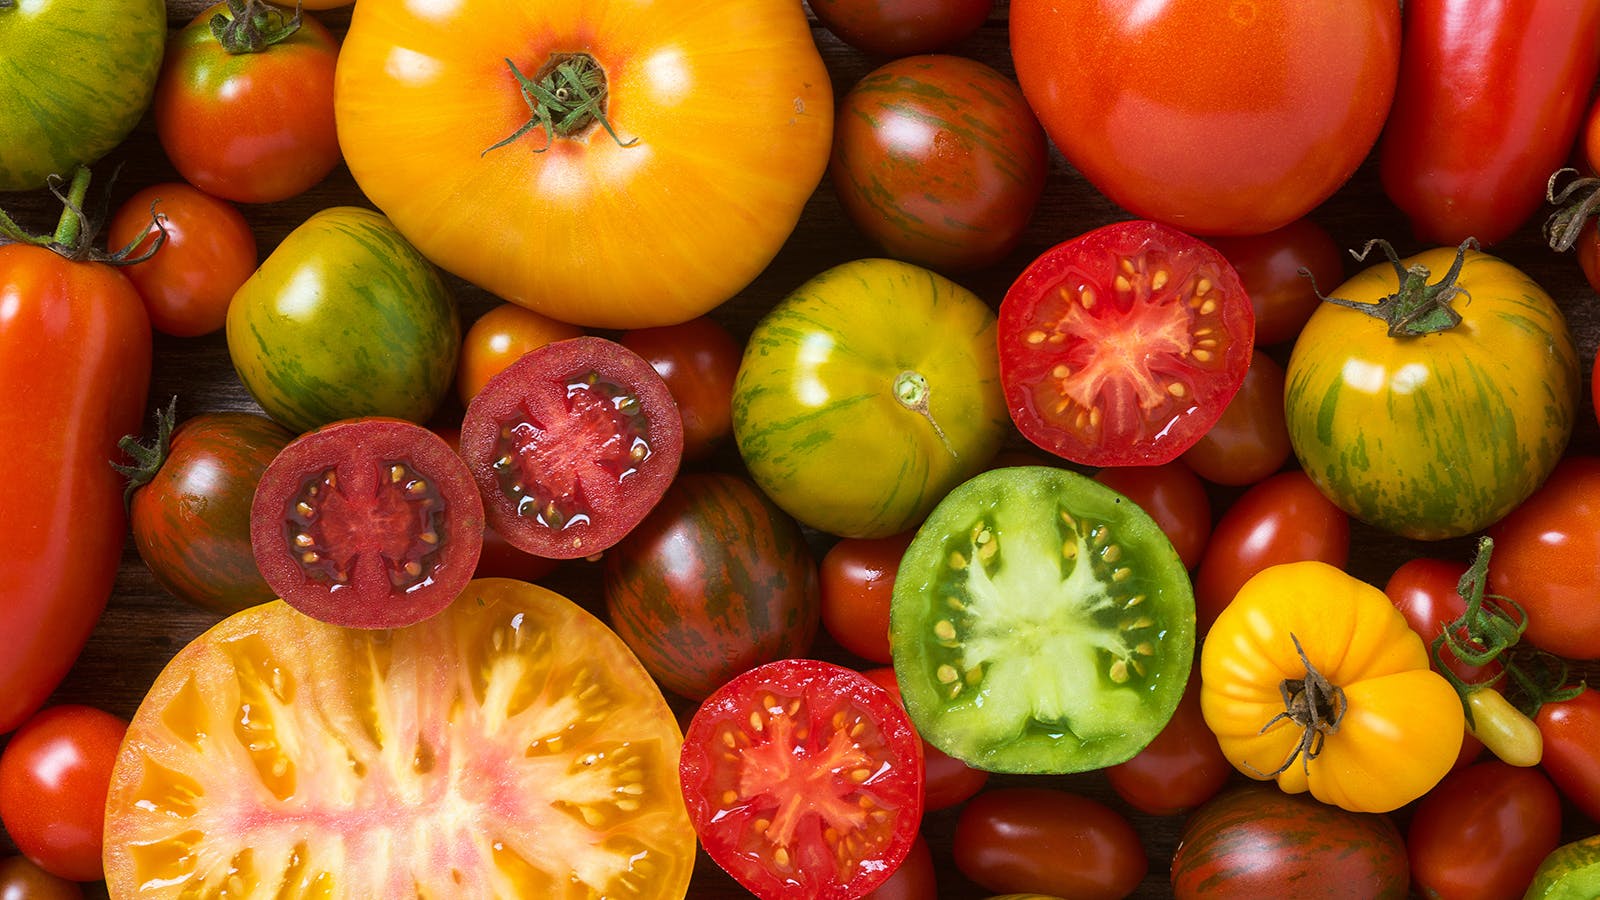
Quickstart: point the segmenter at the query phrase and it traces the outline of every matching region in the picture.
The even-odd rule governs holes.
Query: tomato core
[[[296,559],[308,579],[339,589],[358,577],[376,579],[380,565],[389,586],[404,593],[430,583],[440,549],[445,500],[435,485],[400,461],[388,461],[377,466],[371,481],[346,490],[331,467],[306,479],[284,515],[284,537],[297,552]]]
[[[586,53],[553,53],[530,79],[509,58],[506,63],[520,87],[522,95],[529,107],[530,119],[513,134],[489,147],[485,152],[507,146],[532,130],[543,130],[545,144],[533,152],[544,152],[559,138],[576,138],[585,133],[597,122],[623,147],[637,143],[637,138],[625,141],[617,135],[606,116],[607,81],[604,69],[594,57]]]

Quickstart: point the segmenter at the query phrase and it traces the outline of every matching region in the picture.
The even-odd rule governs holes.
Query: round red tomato
[[[1255,234],[1276,229],[1304,215],[1343,185],[1375,144],[1392,100],[1400,57],[1400,9],[1392,0],[1258,0],[1220,5],[1212,0],[1013,0],[1010,9],[1010,46],[1022,87],[1051,137],[1072,165],[1111,199],[1136,215],[1164,221],[1194,233]]]
[[[340,161],[333,107],[334,73],[339,47],[331,33],[311,15],[300,11],[293,19],[287,10],[263,3],[226,0],[204,11],[169,41],[154,100],[156,134],[171,163],[187,181],[213,196],[248,203],[276,202],[299,194],[321,181]],[[227,24],[222,38],[213,32],[213,20],[220,15]]]
[[[828,550],[820,563],[821,611],[822,623],[830,635],[847,651],[872,662],[886,664],[892,662],[889,640],[889,612],[895,577],[905,551],[914,535],[914,530],[888,537],[873,539],[847,538],[841,540]]]
[[[456,387],[463,406],[469,403],[489,380],[528,352],[553,342],[582,336],[582,329],[550,318],[515,304],[503,303],[493,307],[476,319],[463,335],[456,377]]]
[[[1215,423],[1244,381],[1251,355],[1254,329],[1251,303],[1230,264],[1209,246],[1170,227],[1146,220],[1111,224],[1054,246],[1032,262],[1008,289],[998,313],[999,370],[1011,418],[1026,438],[1046,450],[1082,465],[1158,465],[1176,459]]]
[[[1160,466],[1122,466],[1103,468],[1094,475],[1094,479],[1130,499],[1150,515],[1172,543],[1185,567],[1191,570],[1199,564],[1211,533],[1212,524],[1210,500],[1204,485],[1194,473],[1179,463],[1168,463]]]
[[[955,806],[970,798],[986,785],[990,773],[972,767],[946,754],[924,740],[923,745],[924,771],[924,812],[930,812]],[[892,667],[881,667],[864,671],[864,675],[903,704],[897,678]]]
[[[1396,569],[1384,586],[1385,593],[1405,617],[1409,625],[1430,647],[1430,657],[1434,669],[1439,670],[1439,658],[1431,650],[1432,642],[1452,622],[1464,615],[1467,604],[1458,592],[1459,581],[1468,569],[1468,564],[1459,561],[1420,557],[1406,562]],[[1476,684],[1492,679],[1500,669],[1499,665],[1473,666],[1464,663],[1445,647],[1441,647],[1445,663],[1453,673],[1465,683]]]
[[[690,818],[708,855],[762,900],[796,897],[830,900],[857,897],[881,885],[906,857],[919,831],[922,809],[921,742],[905,712],[891,696],[860,674],[820,660],[790,659],[766,664],[736,677],[703,702],[686,731],[680,765],[681,783]]]
[[[0,756],[0,822],[22,853],[50,874],[75,881],[98,881],[103,875],[101,859],[106,798],[117,753],[128,723],[110,713],[89,706],[65,705],[43,708],[16,731]]]
[[[870,53],[891,57],[898,57],[941,50],[973,33],[983,24],[994,6],[994,0],[812,0],[809,7],[823,25],[845,42]]]
[[[863,900],[938,900],[937,878],[932,853],[923,837],[919,834],[901,865],[881,885],[864,896]],[[0,900],[10,900],[1,895]]]
[[[954,837],[955,865],[965,876],[993,893],[1033,892],[1087,900],[1124,898],[1136,889],[1148,871],[1148,860],[1137,833],[1123,815],[1088,797],[1048,788],[1006,788],[982,792],[962,807]]]
[[[223,327],[231,297],[258,267],[256,239],[243,215],[227,201],[215,198],[185,183],[171,182],[149,186],[127,199],[109,222],[107,244],[112,251],[130,248],[128,258],[137,258],[155,251],[147,260],[121,268],[142,297],[154,329],[180,338],[208,334]],[[154,236],[164,231],[165,238],[157,249]]]
[[[1521,768],[1491,759],[1450,774],[1418,802],[1411,819],[1406,839],[1413,881],[1424,896],[1444,900],[1489,900],[1518,896],[1527,887],[1540,863],[1561,841],[1561,800],[1556,790],[1537,768]]]
[[[1242,486],[1258,483],[1281,469],[1292,451],[1285,415],[1284,401],[1286,376],[1284,368],[1260,350],[1255,351],[1243,383],[1216,423],[1180,457],[1181,461],[1200,476],[1216,484]]]
[[[1488,591],[1514,599],[1528,615],[1523,638],[1537,647],[1571,659],[1600,659],[1600,588],[1600,473],[1600,457],[1574,456],[1560,461],[1542,487],[1487,531],[1495,543],[1488,574]]]
[[[1540,764],[1562,794],[1589,819],[1600,823],[1600,753],[1596,752],[1600,745],[1600,692],[1587,687],[1571,699],[1542,705],[1535,718],[1542,736],[1543,748]]]
[[[742,346],[726,329],[713,320],[702,316],[677,325],[632,330],[622,334],[618,342],[647,360],[667,384],[683,421],[683,457],[685,461],[704,460],[725,443],[732,433],[732,398],[743,351]]]
[[[964,57],[934,54],[890,61],[861,79],[839,103],[830,168],[833,184],[848,217],[890,256],[944,271],[968,270],[999,262],[1015,248],[1044,189],[1048,151],[1045,136],[1014,81],[987,65]]]
[[[1150,815],[1163,816],[1184,813],[1204,803],[1222,789],[1235,770],[1222,751],[1216,737],[1205,723],[1199,701],[1197,668],[1193,670],[1185,693],[1168,724],[1144,749],[1127,761],[1107,768],[1106,775],[1113,790],[1130,805]]]
[[[1330,291],[1344,282],[1343,255],[1328,232],[1308,218],[1301,218],[1265,234],[1214,238],[1207,241],[1233,265],[1250,297],[1256,316],[1255,344],[1259,347],[1282,343],[1294,339],[1321,301],[1316,292],[1318,288]]]

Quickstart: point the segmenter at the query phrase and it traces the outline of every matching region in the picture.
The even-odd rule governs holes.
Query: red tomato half
[[[1531,881],[1541,861],[1561,842],[1561,799],[1548,779],[1536,768],[1520,768],[1492,759],[1450,774],[1417,803],[1406,837],[1413,882],[1423,896],[1443,900],[1491,900],[1519,896]]]
[[[576,326],[561,322],[512,303],[500,303],[479,316],[463,335],[456,377],[456,389],[463,405],[470,404],[472,399],[492,377],[512,364],[524,354],[552,342],[582,336],[584,332]]]
[[[76,881],[93,881],[101,878],[104,813],[111,775],[128,722],[112,714],[89,706],[65,705],[43,709],[13,735],[0,758],[0,822],[22,852],[50,874]]]
[[[206,335],[223,327],[231,297],[258,267],[257,241],[244,216],[227,201],[215,198],[185,183],[171,182],[146,187],[125,201],[109,223],[107,247],[114,252],[147,235],[129,254],[134,259],[152,251],[158,230],[151,213],[161,218],[165,239],[149,259],[122,269],[144,300],[153,328],[165,334],[181,337]]]
[[[1230,264],[1211,247],[1168,226],[1145,220],[1111,224],[1057,245],[1038,257],[1010,287],[1000,305],[998,320],[1000,374],[1011,417],[1026,438],[1045,450],[1084,465],[1159,465],[1176,459],[1215,423],[1244,381],[1254,342],[1254,318],[1249,299]]]
[[[1539,648],[1573,659],[1600,659],[1600,544],[1600,457],[1574,456],[1562,460],[1539,489],[1487,532],[1495,541],[1488,574],[1488,590],[1519,602],[1528,616],[1523,638]]]

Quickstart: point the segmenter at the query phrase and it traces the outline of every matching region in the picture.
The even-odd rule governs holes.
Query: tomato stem
[[[1564,187],[1557,191],[1557,183],[1565,175],[1579,175],[1578,170],[1569,167],[1560,169],[1553,173],[1547,183],[1546,201],[1560,208],[1543,223],[1543,234],[1550,247],[1557,252],[1566,252],[1575,245],[1588,219],[1600,210],[1600,178],[1576,177]]]
[[[942,428],[932,415],[929,406],[931,395],[931,388],[925,376],[913,370],[904,370],[897,375],[893,384],[893,389],[896,399],[902,406],[926,419],[952,458],[960,458],[958,453]]]
[[[545,146],[533,149],[535,153],[546,152],[557,138],[577,136],[598,121],[620,147],[630,147],[638,144],[638,137],[623,142],[606,116],[607,84],[604,70],[592,56],[582,53],[553,55],[531,80],[508,57],[505,61],[520,88],[531,115],[529,120],[511,135],[485,149],[482,155],[512,143],[536,128],[545,131]]]
[[[1298,757],[1309,775],[1309,762],[1319,756],[1327,735],[1337,732],[1347,707],[1346,697],[1341,687],[1333,684],[1309,661],[1297,637],[1291,632],[1290,637],[1306,671],[1302,679],[1286,679],[1280,682],[1280,692],[1286,709],[1268,720],[1257,733],[1264,733],[1281,719],[1288,719],[1302,729],[1302,735],[1288,757],[1277,769],[1269,773],[1260,773],[1267,779],[1286,771]]]
[[[1458,247],[1456,257],[1450,268],[1438,282],[1428,283],[1429,270],[1422,266],[1404,267],[1390,242],[1380,239],[1372,239],[1359,251],[1352,251],[1352,257],[1363,262],[1375,246],[1383,250],[1397,273],[1399,287],[1395,292],[1377,303],[1360,302],[1322,295],[1313,282],[1313,290],[1321,301],[1352,309],[1384,321],[1390,337],[1413,337],[1447,330],[1461,323],[1461,316],[1451,305],[1456,296],[1469,293],[1457,283],[1467,251],[1479,249],[1476,239],[1469,237]],[[1309,272],[1303,268],[1300,273],[1309,277]]]
[[[171,437],[175,426],[177,397],[173,396],[166,407],[156,411],[157,434],[150,444],[141,443],[135,435],[125,435],[118,441],[118,446],[132,461],[131,465],[114,461],[110,463],[113,469],[129,479],[123,496],[125,509],[130,508],[133,497],[139,488],[150,482],[156,476],[169,454]]]
[[[286,18],[284,10],[258,0],[227,0],[227,11],[214,14],[208,22],[211,32],[220,45],[230,54],[236,55],[260,52],[291,37],[301,26],[303,18],[301,4],[297,1],[293,15]]]

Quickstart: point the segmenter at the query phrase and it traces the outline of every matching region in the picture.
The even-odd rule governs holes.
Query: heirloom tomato
[[[886,664],[892,662],[889,635],[890,608],[895,578],[902,558],[914,535],[913,530],[883,538],[848,538],[840,540],[825,553],[819,568],[822,625],[840,646],[863,659]]]
[[[1526,900],[1583,900],[1600,895],[1600,834],[1560,845],[1544,859],[1536,870],[1532,881],[1523,895]]]
[[[380,214],[353,206],[320,210],[288,234],[235,295],[228,308],[226,327],[229,354],[241,382],[270,417],[299,433],[340,419],[385,415],[420,423],[432,415],[449,391],[460,347],[461,331],[458,311],[438,272]]]
[[[945,753],[923,740],[924,775],[923,784],[923,804],[925,813],[955,806],[966,801],[983,788],[989,779],[989,772],[971,767]],[[897,678],[892,667],[881,667],[862,671],[864,675],[875,684],[887,691],[903,706]]]
[[[704,460],[725,444],[732,434],[732,397],[743,350],[741,343],[716,321],[703,316],[675,325],[632,330],[618,337],[621,344],[646,359],[667,384],[683,420],[684,440],[683,457],[685,461]]]
[[[228,202],[211,196],[185,183],[170,182],[150,186],[134,194],[121,205],[108,225],[107,244],[113,252],[130,246],[129,257],[138,258],[154,251],[149,258],[123,269],[144,300],[153,327],[162,333],[185,338],[208,334],[224,327],[228,306],[235,292],[255,270],[258,263],[256,238],[244,216]],[[156,234],[166,234],[159,247],[155,246]]]
[[[919,834],[901,865],[879,886],[864,896],[863,900],[938,900],[937,876],[932,854],[924,838]]]
[[[1600,692],[1586,687],[1575,696],[1562,701],[1545,703],[1539,709],[1535,719],[1542,736],[1543,752],[1539,763],[1562,794],[1582,813],[1593,821],[1600,822],[1600,753],[1595,752],[1600,745]]]
[[[487,310],[472,323],[463,336],[456,377],[457,392],[463,406],[467,405],[491,378],[519,359],[523,354],[553,342],[583,336],[583,330],[513,304],[501,303]]]
[[[5,62],[0,75],[0,192],[44,188],[50,175],[68,177],[74,167],[95,162],[123,140],[139,122],[155,90],[166,42],[166,4],[159,0],[28,0],[0,4],[0,44]]]
[[[757,485],[800,522],[841,537],[884,537],[915,527],[949,489],[984,468],[1008,431],[997,371],[994,312],[974,294],[942,276],[905,262],[870,258],[846,263],[823,272],[795,290],[758,322],[746,346],[733,397],[733,428],[739,451]]]
[[[29,719],[9,740],[0,756],[0,821],[21,852],[51,874],[76,881],[93,881],[101,879],[105,800],[113,769],[128,723],[114,714],[89,706],[63,705],[45,708]]]
[[[1176,459],[1216,422],[1244,380],[1252,352],[1254,328],[1251,304],[1230,264],[1211,247],[1164,224],[1128,220],[1105,226],[1056,245],[1035,259],[1011,285],[999,307],[999,364],[1009,415],[1024,436],[1041,448],[1083,465],[1159,465]]]
[[[1123,815],[1092,798],[1049,788],[1006,788],[981,792],[962,808],[953,838],[956,867],[969,879],[990,891],[1037,891],[1080,900],[1118,900],[1133,893],[1148,871],[1148,860],[1138,834]]]
[[[1546,478],[1563,453],[1573,427],[1578,402],[1579,366],[1573,341],[1560,309],[1543,289],[1512,265],[1463,244],[1460,249],[1438,248],[1401,260],[1383,243],[1390,262],[1369,267],[1333,292],[1303,328],[1288,362],[1285,408],[1291,442],[1304,470],[1326,496],[1352,516],[1409,539],[1434,540],[1467,534],[1490,525],[1526,499]]]
[[[208,895],[275,897],[285,890],[313,896],[552,897],[682,898],[694,861],[694,839],[675,777],[681,733],[662,695],[620,640],[592,615],[550,590],[509,579],[474,580],[454,605],[426,622],[385,632],[345,629],[315,621],[278,601],[233,614],[182,649],[157,678],[135,715],[117,761],[106,806],[106,876],[111,896],[121,898]]]
[[[1273,358],[1258,350],[1252,354],[1250,366],[1239,389],[1217,420],[1180,458],[1182,463],[1210,482],[1232,486],[1243,486],[1259,483],[1280,470],[1292,453],[1284,413],[1285,370]]]
[[[0,859],[0,900],[83,900],[84,894],[81,886],[76,882],[53,875],[39,867],[25,857],[20,855]],[[901,900],[922,900],[916,896]],[[930,896],[927,900],[935,900]]]
[[[941,50],[973,33],[984,23],[994,6],[994,0],[812,0],[809,6],[820,22],[844,42],[872,54],[890,57],[899,57]]]
[[[739,292],[765,268],[789,236],[826,168],[833,125],[832,84],[812,38],[803,8],[792,0],[736,0],[708,5],[671,0],[598,0],[565,4],[464,0],[363,0],[357,5],[339,57],[335,98],[339,139],[352,174],[363,191],[421,251],[446,269],[502,298],[584,327],[630,328],[678,323],[706,312]]]
[[[903,698],[920,733],[933,745],[968,764],[991,771],[1027,773],[1083,771],[1125,761],[1145,746],[1165,725],[1181,698],[1194,655],[1194,607],[1187,573],[1174,548],[1149,515],[1115,491],[1071,471],[1043,466],[986,471],[952,490],[917,532],[897,574],[891,609],[891,648]]]
[[[869,73],[852,87],[839,104],[830,169],[832,182],[848,218],[890,256],[944,271],[973,269],[999,262],[1017,246],[1044,188],[1048,153],[1046,138],[1014,81],[989,66],[966,57],[932,54],[894,60]]]
[[[1093,476],[1096,481],[1111,488],[1134,502],[1154,519],[1171,542],[1185,567],[1192,570],[1202,558],[1212,530],[1211,504],[1205,486],[1190,469],[1178,463],[1168,463],[1160,466],[1117,466],[1102,468]]]
[[[1430,647],[1430,663],[1436,671],[1443,665],[1467,685],[1492,681],[1500,671],[1500,666],[1493,663],[1481,666],[1469,665],[1458,658],[1444,645],[1440,645],[1440,656],[1435,656],[1431,648],[1435,638],[1466,612],[1466,601],[1459,593],[1458,584],[1469,567],[1465,562],[1422,557],[1405,562],[1393,572],[1383,590],[1412,628]],[[1468,635],[1461,629],[1456,635],[1466,641]]]
[[[1128,804],[1150,815],[1163,816],[1184,813],[1199,806],[1223,788],[1234,770],[1206,724],[1199,703],[1199,679],[1197,671],[1192,671],[1187,688],[1172,717],[1158,735],[1143,750],[1127,761],[1105,769],[1110,786]]]
[[[1272,566],[1251,578],[1214,623],[1201,649],[1201,708],[1225,755],[1240,772],[1259,780],[1275,779],[1286,793],[1311,792],[1318,800],[1358,812],[1389,812],[1433,789],[1454,763],[1462,742],[1464,721],[1461,699],[1448,681],[1430,669],[1427,647],[1381,591],[1323,562],[1308,561]]]
[[[1400,10],[1394,0],[1258,0],[1220,5],[1212,0],[1013,0],[1010,7],[1010,46],[1021,86],[1054,142],[1078,171],[1125,210],[1199,234],[1258,234],[1286,225],[1325,200],[1353,174],[1378,138],[1392,100],[1400,53]]]
[[[1492,759],[1451,774],[1417,803],[1410,820],[1406,840],[1414,881],[1423,896],[1440,900],[1492,900],[1517,896],[1530,882],[1541,861],[1559,845],[1561,832],[1561,801],[1557,791],[1538,769],[1520,768]]]
[[[1542,486],[1487,532],[1495,542],[1488,575],[1488,590],[1515,600],[1528,616],[1523,639],[1539,648],[1573,659],[1600,659],[1600,550],[1600,456],[1576,455],[1560,461]]]
[[[1317,285],[1331,286],[1343,281],[1343,254],[1328,232],[1308,218],[1302,218],[1265,234],[1211,238],[1207,241],[1224,256],[1235,269],[1252,303],[1256,322],[1255,341],[1257,347],[1279,344],[1293,339],[1320,303],[1316,290]]]

